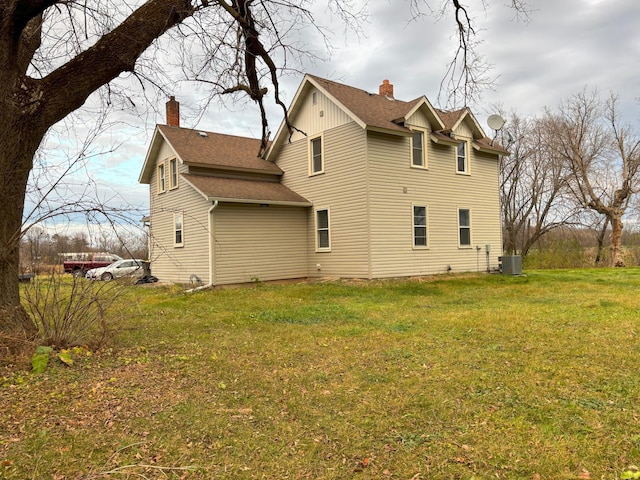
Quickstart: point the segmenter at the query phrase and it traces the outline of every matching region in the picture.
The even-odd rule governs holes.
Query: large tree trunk
[[[48,128],[84,104],[89,95],[118,76],[122,72],[134,70],[136,60],[152,42],[170,28],[192,15],[195,9],[189,0],[148,0],[108,34],[103,35],[94,45],[71,59],[41,79],[30,78],[26,72],[35,53],[41,45],[41,30],[42,12],[55,3],[23,0],[0,2],[0,203],[2,207],[0,214],[0,338],[13,336],[18,332],[29,335],[36,330],[20,303],[19,280],[19,246],[26,189],[35,154]]]
[[[615,213],[611,218],[611,244],[610,248],[611,260],[611,266],[618,267],[625,267],[624,261],[621,255],[622,232],[623,228],[622,215],[621,213]]]
[[[19,287],[19,245],[26,188],[34,154],[43,138],[44,132],[36,125],[31,125],[30,117],[20,114],[19,109],[8,108],[0,113],[0,201],[3,207],[0,216],[0,334],[14,338],[17,334],[30,336],[35,333],[35,326],[21,305]]]

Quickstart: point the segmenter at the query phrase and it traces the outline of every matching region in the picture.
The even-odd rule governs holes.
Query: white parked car
[[[88,270],[86,274],[86,278],[92,280],[111,280],[115,278],[119,278],[129,276],[139,278],[144,275],[144,261],[139,259],[121,259],[105,267]]]

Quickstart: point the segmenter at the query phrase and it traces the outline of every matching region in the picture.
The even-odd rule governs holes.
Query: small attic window
[[[207,138],[208,137],[207,133],[203,131],[199,131],[198,134],[200,136],[204,138]]]
[[[317,92],[315,91],[313,92],[312,93],[312,104],[315,105],[317,104]]]

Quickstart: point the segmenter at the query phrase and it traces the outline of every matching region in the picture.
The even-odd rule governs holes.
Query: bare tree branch
[[[588,93],[584,91],[571,97],[561,104],[558,114],[552,117],[554,137],[554,149],[566,162],[571,169],[573,177],[571,187],[575,196],[583,205],[608,218],[611,228],[611,266],[624,266],[624,261],[621,254],[623,219],[633,197],[640,187],[640,135],[628,126],[620,126],[616,108],[617,98],[612,95],[604,103],[595,91]]]

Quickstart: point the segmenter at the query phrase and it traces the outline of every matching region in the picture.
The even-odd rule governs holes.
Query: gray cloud
[[[494,1],[483,11],[480,2],[468,2],[482,44],[477,48],[487,61],[494,65],[493,74],[499,78],[494,90],[485,92],[481,102],[473,107],[482,123],[496,104],[524,115],[540,115],[545,105],[553,109],[562,100],[584,88],[598,88],[605,96],[609,90],[620,95],[621,110],[629,123],[640,120],[636,98],[640,76],[637,64],[640,54],[640,8],[636,0],[529,0],[534,8],[529,23],[517,21],[505,2]],[[371,0],[369,22],[363,25],[364,35],[360,38],[345,32],[323,9],[315,13],[320,24],[333,28],[332,41],[336,48],[331,58],[301,65],[301,70],[375,92],[383,79],[388,79],[394,84],[397,97],[407,101],[424,94],[436,105],[440,83],[456,48],[455,27],[451,16],[436,20],[430,16],[413,22],[407,3]],[[130,204],[139,205],[146,186],[135,187],[154,124],[164,122],[164,100],[160,99],[154,111],[136,115],[120,114],[132,128],[116,135],[124,144],[111,159],[96,161],[88,167],[98,182],[110,189],[121,189],[120,194],[125,198],[131,194]],[[212,104],[204,114],[197,113],[202,100],[197,89],[177,88],[175,93],[182,105],[183,125],[226,133],[256,137],[260,135],[260,123],[257,109],[248,101]],[[303,29],[295,34],[304,47],[317,52],[324,51],[319,35],[312,29]],[[301,78],[297,75],[282,77],[281,87],[287,102],[293,98]],[[271,129],[274,134],[282,117],[280,109],[272,105],[268,107]]]

